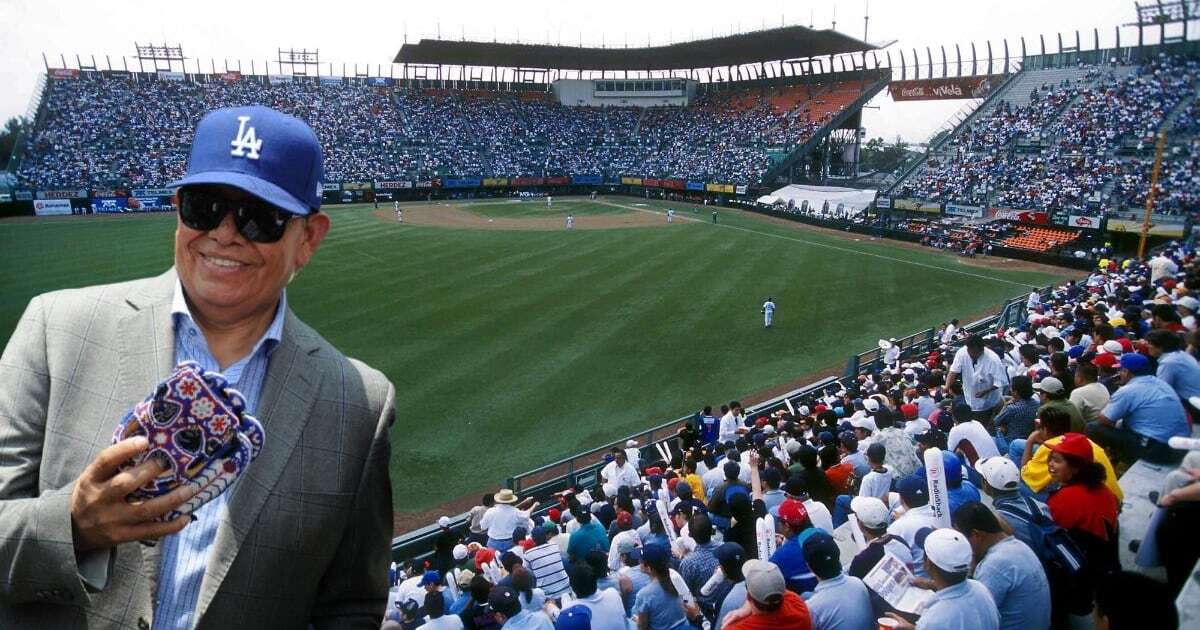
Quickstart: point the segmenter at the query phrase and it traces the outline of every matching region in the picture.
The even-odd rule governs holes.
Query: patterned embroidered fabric
[[[129,501],[145,500],[168,493],[181,486],[191,486],[199,490],[190,500],[157,520],[166,521],[191,513],[226,490],[260,452],[264,441],[262,425],[245,411],[245,400],[241,393],[230,387],[222,374],[204,370],[198,363],[188,361],[180,363],[169,377],[159,384],[155,393],[126,413],[113,435],[113,443],[139,435],[146,436],[150,444],[148,451],[122,465],[122,471],[153,459],[163,464],[164,472],[130,494]]]

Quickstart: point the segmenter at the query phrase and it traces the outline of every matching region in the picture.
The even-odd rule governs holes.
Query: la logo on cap
[[[239,157],[245,157],[256,160],[260,157],[259,151],[262,146],[262,140],[257,138],[255,128],[251,126],[247,128],[247,123],[251,118],[248,116],[238,116],[239,128],[236,138],[231,142],[231,146],[235,148],[230,152],[232,156]]]

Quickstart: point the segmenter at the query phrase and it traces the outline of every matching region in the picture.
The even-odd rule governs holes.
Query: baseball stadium
[[[6,170],[0,170],[0,336],[5,342],[0,392],[0,514],[21,515],[19,503],[61,493],[53,481],[115,443],[111,429],[137,419],[138,407],[104,420],[94,435],[51,428],[81,394],[132,407],[105,387],[146,370],[124,356],[111,373],[79,376],[113,319],[52,319],[80,288],[141,281],[180,266],[170,318],[182,327],[194,300],[179,257],[183,231],[223,231],[265,252],[293,225],[329,224],[310,265],[293,268],[280,308],[331,347],[386,377],[390,548],[370,560],[387,592],[365,616],[392,628],[733,628],[807,628],[1196,627],[1200,622],[1200,498],[1192,421],[1200,408],[1200,262],[1194,250],[1200,207],[1200,2],[1168,0],[1131,5],[1125,23],[1058,34],[922,47],[814,25],[784,24],[638,47],[434,37],[400,43],[393,57],[347,66],[314,49],[273,48],[266,62],[189,57],[186,43],[133,44],[133,56],[44,52],[26,115],[10,129]],[[219,160],[256,160],[294,122],[319,151],[316,198],[301,212],[282,209],[254,189],[229,183],[284,226],[272,237],[247,208],[198,228],[186,201],[203,179],[205,124],[225,110],[241,117],[216,143]],[[356,490],[306,491],[266,499],[297,516],[277,544],[307,557],[339,507],[353,520],[362,516]],[[95,613],[71,603],[74,624],[220,625],[227,601],[215,585],[176,624],[163,613]],[[872,111],[933,106],[952,112],[923,143],[870,139]],[[279,460],[311,477],[349,437],[301,429],[296,454]],[[16,581],[0,581],[0,619],[38,620],[28,601],[60,602],[51,585],[26,599]],[[986,564],[1010,561],[1010,541],[1034,562],[1029,581],[1001,593]],[[253,410],[257,395],[220,360],[202,381]],[[284,425],[263,405],[252,457],[234,460],[248,476]],[[292,610],[320,628],[322,590],[301,588],[315,603]],[[1070,570],[1048,541],[1054,535],[1082,559]],[[34,536],[35,524],[0,526],[0,540]],[[681,580],[652,599],[660,564]],[[96,313],[128,301],[113,290],[94,300]],[[1049,515],[1004,512],[1020,496]],[[279,352],[264,360],[266,397],[271,393]],[[232,503],[251,483],[215,482]],[[50,464],[56,442],[83,452]],[[318,526],[305,520],[315,497],[325,497]],[[11,551],[5,558],[22,571],[31,551]],[[320,397],[321,409],[369,407]],[[79,342],[64,358],[52,333]],[[621,611],[604,611],[606,582]],[[40,417],[22,406],[45,393]],[[241,607],[272,595],[232,595]],[[604,545],[581,550],[594,529]],[[547,570],[540,549],[560,550]],[[944,594],[971,585],[956,605]],[[371,530],[347,525],[343,541]]]

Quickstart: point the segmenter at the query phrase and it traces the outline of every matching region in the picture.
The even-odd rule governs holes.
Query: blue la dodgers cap
[[[182,179],[172,182],[171,186],[214,184],[234,187],[293,214],[304,216],[320,209],[324,171],[321,145],[312,129],[300,120],[262,105],[217,109],[205,115],[197,126],[188,163],[187,175]]]

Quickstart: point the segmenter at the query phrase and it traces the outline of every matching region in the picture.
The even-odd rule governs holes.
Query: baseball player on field
[[[548,195],[547,195],[546,199],[547,203],[547,207],[551,207],[552,205],[552,196]]]
[[[769,296],[762,306],[761,311],[764,317],[764,328],[768,328],[772,327],[773,321],[773,317],[776,306],[773,300],[773,297]]]
[[[574,219],[572,214],[568,214],[566,218],[566,229],[569,230],[573,229]]]
[[[666,217],[667,223],[671,223],[673,222],[674,214],[674,210],[672,209],[668,209],[666,213]]]

